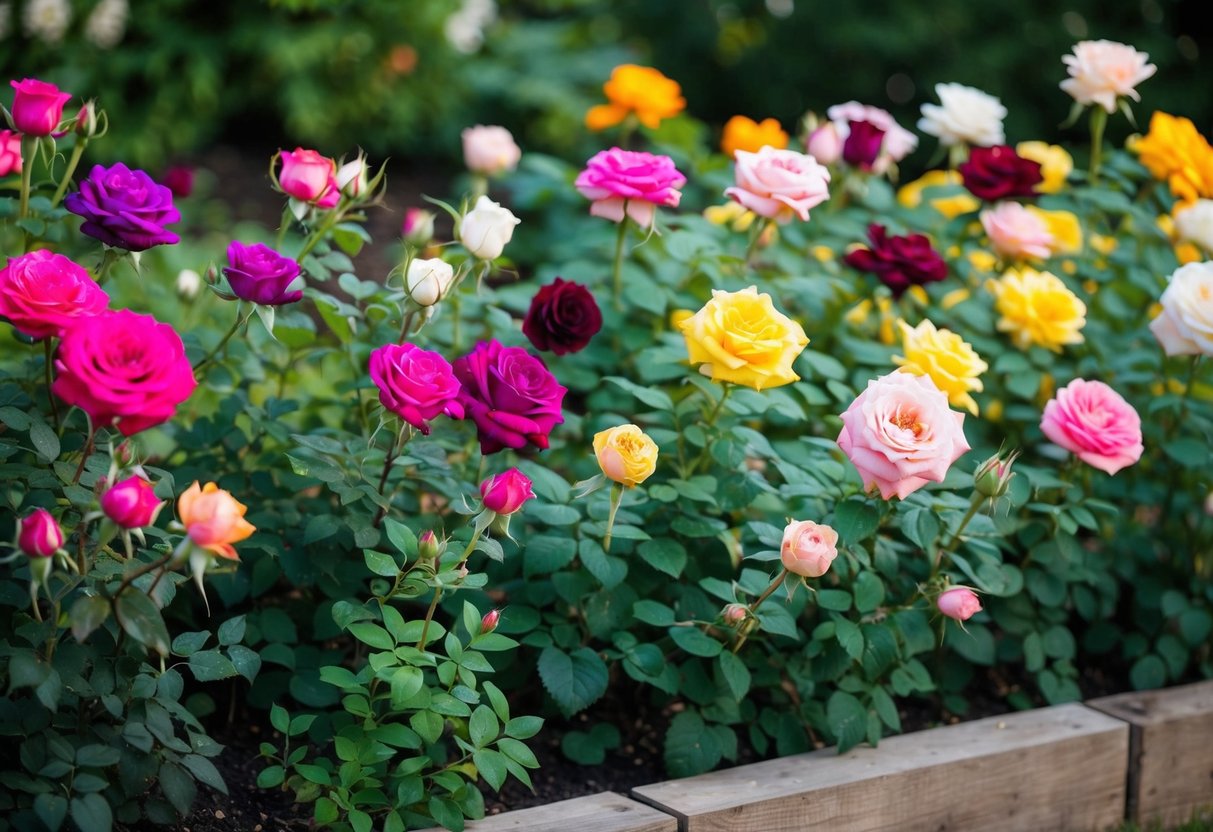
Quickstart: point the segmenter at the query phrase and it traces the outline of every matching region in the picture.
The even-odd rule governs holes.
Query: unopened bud
[[[97,118],[95,101],[89,100],[82,105],[76,117],[75,132],[80,136],[87,138],[91,138],[95,136],[97,131]]]
[[[745,620],[748,614],[748,610],[744,605],[734,603],[726,606],[722,612],[722,617],[725,623],[731,625],[736,625]]]
[[[360,196],[366,191],[368,184],[368,170],[365,157],[360,156],[354,160],[343,165],[338,169],[335,176],[338,187],[344,195],[352,198]]]
[[[422,208],[412,207],[405,211],[401,232],[402,236],[406,242],[413,246],[424,247],[432,240],[434,233],[435,216],[432,212]]]
[[[1019,454],[1019,450],[1014,450],[1004,460],[1000,455],[996,454],[980,464],[974,474],[974,485],[977,492],[983,496],[993,499],[1005,495],[1014,474],[1011,469],[1015,460]]]
[[[498,625],[500,614],[498,610],[494,609],[484,615],[481,622],[481,634],[487,634],[493,632]]]
[[[20,520],[18,534],[18,548],[30,558],[49,558],[62,547],[64,540],[62,529],[47,509],[39,508]]]
[[[439,302],[451,288],[455,275],[452,267],[438,257],[430,259],[410,259],[405,275],[405,288],[410,298],[421,308],[430,307]]]
[[[436,560],[442,555],[446,547],[445,541],[440,540],[432,530],[425,530],[418,536],[418,547],[419,557],[423,560]]]
[[[130,465],[133,461],[135,457],[135,448],[133,443],[128,438],[117,445],[114,449],[112,454],[113,458],[120,466],[125,467]]]

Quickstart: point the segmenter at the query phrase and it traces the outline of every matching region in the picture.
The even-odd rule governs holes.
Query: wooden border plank
[[[577,798],[536,807],[506,812],[467,824],[467,832],[505,832],[512,830],[531,832],[678,832],[677,821],[671,816],[652,807],[611,791]]]

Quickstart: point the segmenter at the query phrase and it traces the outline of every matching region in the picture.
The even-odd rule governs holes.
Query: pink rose
[[[1106,40],[1080,42],[1073,47],[1073,54],[1063,56],[1062,61],[1067,67],[1070,77],[1060,83],[1060,87],[1082,105],[1099,105],[1110,114],[1116,110],[1118,97],[1127,97],[1139,102],[1140,97],[1135,89],[1136,85],[1149,78],[1156,72],[1156,66],[1147,63],[1149,56],[1128,45]]]
[[[177,406],[188,398],[197,384],[180,338],[171,326],[157,321],[151,316],[122,310],[110,311],[82,319],[64,333],[55,361],[56,377],[52,387],[53,393],[69,404],[79,407],[89,415],[95,428],[116,424],[119,431],[128,436],[164,422],[173,417]]]
[[[1075,379],[1058,391],[1045,407],[1041,424],[1042,431],[1049,440],[1076,455],[1084,462],[1111,475],[1139,460],[1144,450],[1139,414],[1125,399],[1103,382]]]
[[[15,131],[3,130],[0,134],[0,177],[20,173],[22,168],[21,145],[21,135]]]
[[[10,260],[5,268],[0,271],[0,316],[8,320],[19,332],[36,339],[61,335],[80,318],[99,314],[108,307],[109,297],[94,281],[86,270],[65,256],[45,250],[38,250]]]
[[[18,548],[30,558],[48,558],[63,546],[64,538],[62,529],[52,515],[45,508],[37,508],[30,514],[20,520],[18,536]]]
[[[501,515],[508,516],[518,511],[527,500],[534,498],[531,480],[517,468],[511,468],[504,472],[490,477],[481,483],[480,492],[486,509]]]
[[[339,193],[334,177],[335,167],[333,160],[320,154],[315,150],[296,148],[295,151],[279,151],[282,166],[278,176],[279,185],[285,193],[301,201],[319,204],[328,198],[332,204],[318,206],[328,208],[336,204]]]
[[[521,157],[521,151],[508,130],[504,127],[477,125],[463,130],[461,136],[465,163],[470,171],[487,176],[492,176],[515,169]]]
[[[826,122],[811,133],[807,141],[806,148],[808,153],[821,164],[826,165],[836,164],[842,157],[844,142],[838,126],[832,122]]]
[[[681,198],[681,188],[687,181],[668,156],[625,150],[614,147],[609,150],[599,152],[589,159],[585,168],[576,179],[575,185],[581,194],[592,201],[590,214],[621,223],[625,214],[643,228],[653,225],[656,206],[677,207]]]
[[[11,85],[15,91],[11,115],[16,130],[26,135],[40,137],[52,135],[62,119],[64,105],[72,98],[70,94],[61,92],[56,85],[38,80],[26,78],[21,81],[10,81]]]
[[[133,475],[109,488],[102,496],[100,502],[102,510],[108,518],[120,527],[126,529],[142,528],[154,524],[157,516],[164,504],[155,494],[153,484],[138,475]]]
[[[980,218],[982,225],[990,239],[992,245],[999,255],[1010,260],[1021,260],[1027,258],[1048,258],[1056,241],[1045,220],[1038,214],[1018,203],[1009,201],[997,203],[994,207],[981,211]]]
[[[790,572],[806,578],[816,578],[824,575],[837,555],[838,533],[829,526],[805,520],[791,522],[785,528],[781,545],[781,560],[784,567]]]
[[[958,586],[949,589],[939,595],[936,601],[937,607],[943,615],[958,621],[965,621],[983,609],[976,593],[968,587]]]
[[[809,210],[829,198],[828,184],[830,180],[829,171],[812,157],[790,150],[781,150],[766,146],[755,152],[739,150],[735,153],[735,186],[725,190],[725,195],[759,215],[785,224],[795,216],[804,221],[809,220]]]
[[[430,429],[429,422],[444,413],[454,419],[463,419],[465,408],[456,400],[462,386],[454,376],[452,367],[439,353],[425,350],[411,343],[399,344],[387,344],[371,352],[369,363],[370,376],[378,388],[381,405],[428,436]]]
[[[843,427],[837,442],[858,470],[866,490],[876,485],[886,500],[895,495],[902,499],[930,482],[942,482],[951,464],[970,449],[963,432],[964,415],[949,409],[947,397],[928,376],[918,376],[903,372],[894,372],[872,381],[842,415]]]

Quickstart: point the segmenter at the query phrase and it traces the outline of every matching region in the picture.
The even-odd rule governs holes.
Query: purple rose
[[[290,290],[288,288],[300,273],[300,267],[296,261],[286,257],[262,243],[247,246],[238,241],[232,241],[228,248],[228,260],[231,265],[223,269],[233,292],[238,298],[254,303],[273,306],[297,302],[303,298],[303,289]]]
[[[65,209],[84,218],[80,231],[108,245],[137,253],[158,245],[179,243],[179,237],[165,228],[169,224],[179,222],[181,218],[172,201],[172,193],[166,186],[157,184],[145,171],[130,169],[121,162],[107,169],[99,165],[93,167],[87,178],[81,181],[78,192],[69,195],[64,202]]]
[[[541,449],[548,448],[548,435],[555,425],[562,423],[561,404],[567,389],[560,385],[541,360],[521,347],[505,347],[496,340],[478,343],[471,353],[456,360],[452,367],[462,386],[458,400],[477,427],[483,454],[495,453],[506,447],[521,449],[529,443]]]

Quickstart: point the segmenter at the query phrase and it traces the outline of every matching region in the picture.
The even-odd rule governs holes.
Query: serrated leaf
[[[868,714],[866,709],[856,697],[843,691],[835,691],[830,697],[827,703],[827,723],[831,732],[837,740],[839,753],[843,753],[864,740],[867,735]]]
[[[579,648],[570,654],[553,646],[544,649],[539,657],[538,667],[542,683],[567,718],[596,702],[606,691],[608,676],[607,667],[597,653],[586,647]]]

